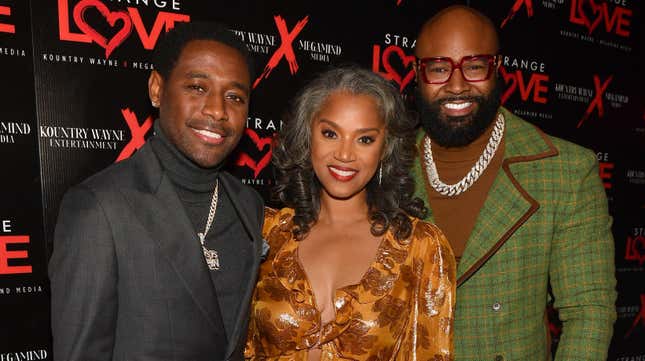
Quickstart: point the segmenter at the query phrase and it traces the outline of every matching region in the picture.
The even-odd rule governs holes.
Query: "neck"
[[[152,147],[162,166],[175,185],[190,191],[199,193],[206,192],[212,192],[221,167],[220,165],[210,168],[202,168],[196,164],[182,153],[179,150],[164,133],[159,124],[160,120],[156,120],[154,127],[155,135],[151,140]]]
[[[365,189],[359,193],[347,199],[340,199],[331,197],[324,189],[321,191],[320,204],[320,210],[317,222],[324,224],[349,224],[361,221],[367,220],[368,215],[367,192]]]

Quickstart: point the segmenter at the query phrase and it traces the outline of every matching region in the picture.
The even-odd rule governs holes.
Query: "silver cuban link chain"
[[[209,270],[220,270],[220,262],[218,252],[215,250],[208,249],[205,245],[205,238],[208,233],[215,216],[217,208],[218,198],[218,189],[219,183],[217,180],[213,193],[210,207],[206,225],[203,233],[197,233],[201,244],[203,253]]]
[[[499,113],[490,138],[483,152],[478,160],[467,174],[458,182],[450,185],[445,183],[440,180],[432,154],[430,137],[426,135],[424,139],[424,156],[426,172],[431,186],[440,194],[451,197],[456,196],[464,192],[474,184],[477,179],[481,176],[494,156],[499,145],[503,137],[505,124],[505,120],[503,115]]]

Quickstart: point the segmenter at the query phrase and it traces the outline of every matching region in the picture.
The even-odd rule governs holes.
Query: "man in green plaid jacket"
[[[481,13],[463,6],[453,6],[438,13],[423,26],[416,43],[417,104],[422,127],[418,136],[419,156],[414,169],[417,185],[417,195],[428,202],[430,210],[429,220],[439,225],[450,241],[458,261],[456,310],[454,324],[454,356],[459,361],[500,360],[547,360],[551,358],[548,342],[548,330],[545,313],[551,286],[553,301],[563,325],[555,360],[605,361],[615,318],[615,297],[614,252],[606,196],[599,177],[595,155],[587,149],[548,135],[500,106],[500,81],[495,77],[500,63],[498,38],[495,26]]]

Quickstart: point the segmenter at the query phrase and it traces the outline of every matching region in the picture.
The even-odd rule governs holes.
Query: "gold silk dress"
[[[266,209],[263,235],[271,247],[267,259],[261,266],[259,278],[253,298],[245,357],[251,360],[283,360],[306,361],[310,348],[321,348],[321,361],[344,360],[376,361],[381,360],[452,360],[453,316],[455,297],[455,261],[449,244],[439,229],[433,225],[413,218],[413,230],[409,239],[397,241],[390,232],[386,233],[378,249],[376,257],[359,282],[336,290],[334,299],[335,319],[325,324],[321,324],[321,316],[315,305],[313,291],[297,258],[298,241],[293,236],[292,208],[279,210]]]

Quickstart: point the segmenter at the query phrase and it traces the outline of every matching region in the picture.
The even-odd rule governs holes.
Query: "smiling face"
[[[149,80],[149,91],[151,102],[159,106],[160,125],[165,135],[185,156],[201,167],[208,168],[215,166],[222,162],[235,147],[243,133],[247,116],[250,88],[250,80],[247,65],[241,54],[233,48],[218,42],[209,40],[193,40],[186,45],[167,79],[162,78],[160,74],[153,71]]]
[[[493,120],[499,106],[499,86],[495,73],[487,80],[476,82],[466,81],[459,70],[455,70],[448,82],[441,84],[427,84],[421,79],[421,74],[417,74],[418,91],[417,98],[423,127],[433,140],[444,146],[462,146],[468,144],[480,136]],[[447,57],[457,63],[465,56],[488,54],[486,55],[496,55],[498,51],[497,35],[493,26],[485,17],[471,9],[460,7],[453,7],[439,14],[424,25],[416,44],[416,54],[418,58],[433,57]]]
[[[371,96],[338,91],[331,94],[326,100],[312,121],[311,150],[311,162],[315,173],[322,186],[321,198],[326,196],[338,199],[348,199],[359,194],[365,195],[366,186],[375,174],[379,165],[385,143],[386,129],[385,123],[380,113],[376,100]]]

